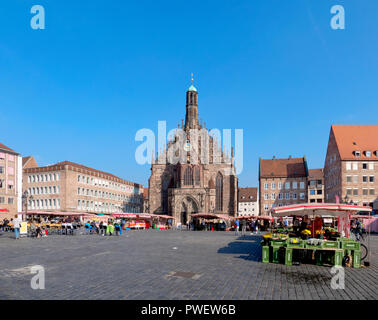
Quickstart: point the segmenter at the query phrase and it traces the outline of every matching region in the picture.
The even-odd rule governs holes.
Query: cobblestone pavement
[[[378,299],[377,279],[378,263],[378,236],[372,236],[371,243],[372,248],[371,267],[359,269],[345,268],[345,290],[332,290],[330,286],[332,274],[329,267],[311,265],[289,266],[274,264],[262,264],[261,257],[260,237],[248,235],[244,237],[239,237],[230,232],[205,232],[150,230],[152,231],[129,231],[121,236],[104,237],[93,235],[62,236],[56,235],[40,239],[25,238],[17,241],[10,238],[10,233],[0,234],[0,299],[194,299],[363,299]],[[46,281],[44,290],[32,290],[30,283],[33,276],[29,270],[32,265],[44,265]]]

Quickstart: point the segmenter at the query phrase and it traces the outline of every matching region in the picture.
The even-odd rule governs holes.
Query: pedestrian
[[[242,219],[241,224],[241,233],[244,238],[246,231],[246,220],[244,219]]]
[[[255,233],[258,234],[259,230],[259,221],[257,220],[255,224]]]
[[[234,226],[235,230],[235,235],[238,235],[239,233],[239,222],[238,218],[235,222]]]
[[[114,225],[115,231],[116,236],[119,236],[121,227],[119,223],[117,222],[116,221]]]
[[[18,215],[15,215],[15,218],[13,220],[13,226],[15,234],[15,239],[19,239],[20,237],[20,229],[22,220],[19,217],[18,219]]]
[[[360,240],[361,237],[363,241],[363,236],[362,231],[361,224],[357,218],[356,222],[355,233],[357,241],[361,241]]]
[[[251,222],[250,227],[251,231],[251,235],[255,233],[255,221],[254,218]]]
[[[298,236],[299,227],[300,225],[299,220],[298,218],[294,216],[293,226],[293,230]]]
[[[120,235],[122,235],[123,230],[125,227],[125,221],[123,218],[121,221]]]
[[[106,236],[107,234],[108,227],[107,229],[108,225],[108,224],[105,220],[103,223],[103,232],[104,230],[103,236]]]
[[[107,234],[110,236],[112,236],[114,232],[114,225],[111,223],[109,223],[107,227]]]

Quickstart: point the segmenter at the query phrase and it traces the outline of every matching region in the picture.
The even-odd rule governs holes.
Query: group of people
[[[96,223],[95,221],[87,221],[85,224],[85,230],[90,234],[96,234],[104,236],[108,235],[111,236],[114,234],[117,236],[122,235],[122,230],[124,230],[126,224],[125,220],[117,220],[113,222],[113,221],[109,220],[108,222],[104,221],[100,221],[100,223]]]
[[[21,227],[22,219],[20,219],[18,215],[15,215],[13,219],[12,217],[9,221],[7,218],[3,219],[2,223],[1,224],[1,229],[3,232],[6,231],[11,231],[13,230],[15,234],[15,239],[19,239],[20,237],[20,231]]]
[[[260,222],[259,220],[255,219],[252,218],[251,220],[243,219],[239,219],[235,220],[234,225],[235,235],[239,235],[240,234],[245,235],[247,231],[251,231],[251,235],[253,234],[257,234],[262,230],[265,228],[264,222]]]
[[[12,223],[13,219],[13,217],[10,221],[6,218],[4,218],[1,223],[0,226],[1,231],[5,232],[6,231],[10,231],[10,227],[9,223]]]

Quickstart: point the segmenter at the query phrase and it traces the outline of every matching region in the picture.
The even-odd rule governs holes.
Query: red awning
[[[9,212],[9,210],[4,208],[5,209],[0,209],[0,212]]]
[[[219,219],[219,218],[216,214],[206,213],[199,213],[197,214],[193,214],[190,216],[196,218],[213,219]]]

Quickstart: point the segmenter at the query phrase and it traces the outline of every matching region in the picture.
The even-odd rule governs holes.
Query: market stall
[[[228,215],[223,214],[207,213],[199,213],[197,214],[192,214],[191,216],[194,220],[193,222],[195,230],[206,230],[213,231],[217,230],[224,231],[230,229],[230,221],[231,221],[236,218]]]
[[[366,212],[370,214],[372,208],[352,205],[340,204],[297,204],[295,205],[280,207],[276,207],[271,210],[273,217],[301,217],[301,226],[299,230],[286,230],[286,232],[275,232],[264,235],[263,246],[262,250],[263,254],[263,262],[271,262],[279,263],[280,252],[285,254],[283,259],[287,265],[292,265],[293,259],[294,251],[301,251],[299,256],[306,262],[315,258],[316,264],[330,263],[334,265],[339,266],[347,262],[353,263],[353,267],[359,268],[364,257],[361,258],[361,251],[362,247],[366,248],[366,254],[370,251],[368,242],[368,249],[362,244],[349,238],[350,224],[351,215],[360,212]],[[329,229],[329,224],[326,228],[323,223],[323,217],[335,219],[337,222],[337,228]],[[369,266],[369,261],[364,264]],[[370,240],[370,229],[369,231],[369,238]]]

